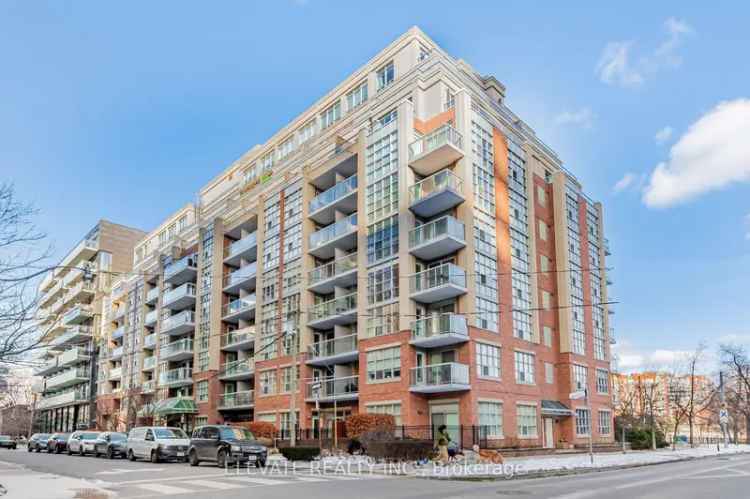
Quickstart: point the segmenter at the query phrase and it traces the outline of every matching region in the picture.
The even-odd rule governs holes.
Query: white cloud
[[[652,53],[648,53],[638,58],[634,62],[633,52],[635,41],[616,41],[607,43],[597,64],[595,71],[601,81],[607,84],[625,87],[637,87],[644,83],[647,75],[651,75],[663,69],[680,67],[682,58],[677,51],[683,43],[685,37],[693,33],[693,28],[684,21],[669,17],[664,24],[664,28],[667,33],[667,39],[657,46]]]
[[[555,123],[559,125],[576,125],[588,129],[592,128],[595,115],[589,108],[585,107],[573,112],[567,111],[561,113],[555,117]]]
[[[633,173],[627,172],[621,179],[617,181],[613,188],[613,192],[617,193],[621,192],[629,188],[633,183],[636,177]]]
[[[708,192],[720,189],[733,183],[750,181],[750,103],[750,99],[737,99],[732,101],[722,102],[693,123],[688,130],[671,148],[668,160],[657,165],[651,174],[643,195],[643,202],[650,207],[665,207],[687,201]]]
[[[667,370],[674,366],[680,361],[690,355],[690,352],[678,350],[659,349],[647,352],[640,352],[629,349],[622,351],[617,351],[620,349],[615,348],[615,352],[617,356],[617,370],[624,373],[646,370]]]
[[[656,133],[654,138],[657,144],[662,144],[668,141],[671,137],[673,133],[673,129],[669,126],[665,126]]]

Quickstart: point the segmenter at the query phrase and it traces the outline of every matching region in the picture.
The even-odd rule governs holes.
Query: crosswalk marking
[[[241,485],[214,481],[204,480],[189,480],[181,483],[209,488],[218,489],[232,489],[242,487]]]
[[[291,483],[287,481],[275,480],[271,480],[262,478],[248,477],[241,477],[228,477],[229,480],[237,481],[246,483],[250,484],[265,485],[281,485]]]
[[[322,478],[318,478],[310,476],[305,476],[295,475],[295,477],[297,481],[308,482],[323,482],[327,481],[326,479]]]
[[[189,493],[194,492],[194,490],[177,487],[166,485],[154,483],[147,484],[140,484],[136,486],[139,488],[166,495],[181,494]]]

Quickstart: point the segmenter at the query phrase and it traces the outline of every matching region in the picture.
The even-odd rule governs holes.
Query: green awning
[[[198,412],[197,406],[192,398],[180,397],[175,397],[156,402],[152,413],[159,416],[164,416],[178,414],[197,414]]]

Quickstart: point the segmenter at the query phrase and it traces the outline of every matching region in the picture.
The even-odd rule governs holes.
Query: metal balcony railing
[[[333,261],[315,268],[309,272],[309,284],[313,285],[317,283],[334,277],[357,268],[357,253],[355,252],[339,258]]]
[[[411,368],[411,376],[410,383],[411,387],[428,386],[455,385],[469,385],[469,366],[464,364],[450,362]]]
[[[357,292],[343,296],[315,305],[310,311],[310,320],[313,321],[318,320],[337,315],[343,314],[357,308]]]
[[[357,212],[351,215],[315,232],[310,235],[310,245],[312,249],[322,246],[339,237],[357,230]]]
[[[224,409],[230,409],[238,407],[246,407],[254,404],[254,390],[248,390],[246,391],[241,391],[221,394],[219,401],[219,408]]]
[[[445,235],[450,236],[465,242],[465,228],[464,224],[453,217],[448,215],[416,227],[409,232],[409,247],[412,248],[431,241]]]
[[[357,337],[356,333],[351,335],[337,337],[319,342],[313,344],[309,346],[309,354],[311,358],[328,357],[338,355],[349,352],[357,351]]]
[[[467,321],[465,316],[449,313],[426,317],[412,322],[411,327],[412,339],[423,339],[448,334],[462,335],[468,337]]]
[[[356,174],[336,184],[332,187],[321,193],[311,200],[309,204],[309,212],[313,213],[326,206],[331,204],[347,195],[357,189],[358,183],[357,176]]]
[[[442,170],[420,181],[409,188],[410,203],[414,203],[434,193],[450,189],[461,195],[463,190],[463,181],[450,170]]]
[[[461,150],[463,140],[462,135],[449,124],[446,124],[411,143],[409,146],[410,159],[427,153],[446,144],[450,144]]]
[[[461,287],[466,287],[466,275],[463,269],[451,263],[446,263],[435,267],[427,269],[411,276],[410,281],[410,292],[415,293],[427,290],[448,284],[452,284]]]

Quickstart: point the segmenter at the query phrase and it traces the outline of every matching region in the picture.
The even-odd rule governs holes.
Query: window
[[[196,384],[197,400],[199,402],[204,402],[208,401],[209,396],[209,392],[208,381],[201,381]]]
[[[372,404],[366,406],[366,412],[370,414],[388,414],[393,416],[396,425],[402,425],[401,414],[401,403],[382,403],[380,404]]]
[[[585,390],[587,387],[587,367],[581,365],[573,364],[572,367],[573,383],[573,387],[575,391]]]
[[[399,297],[399,267],[397,263],[388,265],[368,272],[367,296],[369,305],[373,305],[378,303],[391,301]]]
[[[179,218],[178,223],[178,232],[181,232],[185,230],[187,226],[187,217],[188,216],[184,215]]]
[[[548,228],[545,222],[541,220],[538,221],[539,232],[539,236],[540,240],[545,241],[547,241],[548,236],[547,232]]]
[[[478,376],[486,377],[501,378],[501,373],[500,368],[501,362],[500,351],[500,347],[483,343],[476,343],[477,369]]]
[[[367,87],[367,82],[365,82],[347,94],[347,109],[350,111],[367,101],[368,96]]]
[[[208,423],[208,416],[196,416],[195,419],[195,423],[196,427],[209,424]]]
[[[267,370],[260,373],[260,388],[261,394],[266,395],[274,394],[276,391],[276,374],[275,370]]]
[[[590,432],[590,409],[575,409],[576,421],[576,436],[588,436]]]
[[[260,168],[263,173],[273,168],[273,150],[261,158],[259,162]]]
[[[454,107],[455,107],[455,94],[452,89],[448,88],[446,88],[445,95],[444,111],[446,111]]]
[[[278,159],[281,160],[291,154],[294,150],[295,144],[292,136],[278,146],[277,151]]]
[[[367,328],[367,337],[373,337],[391,334],[398,332],[399,323],[398,301],[387,305],[375,307],[368,309]]]
[[[367,355],[367,372],[369,381],[374,381],[390,379],[391,380],[399,379],[401,372],[400,347],[394,347],[368,352]]]
[[[545,361],[545,382],[548,384],[553,384],[554,382],[554,365],[551,363],[546,363]]]
[[[547,256],[543,255],[540,255],[540,270],[543,272],[549,272],[550,268],[550,260]]]
[[[543,341],[544,345],[548,347],[552,347],[552,329],[548,326],[543,326]]]
[[[382,90],[393,82],[395,77],[395,69],[393,61],[391,61],[377,71],[376,76],[377,83],[377,87],[378,91]]]
[[[282,388],[283,392],[288,393],[292,391],[293,384],[295,379],[293,378],[299,379],[299,369],[294,367],[287,367],[282,370],[282,382],[283,386]]]
[[[198,353],[197,364],[197,371],[200,372],[208,370],[208,366],[209,362],[208,353],[207,351],[202,351]],[[207,340],[207,335],[206,338]]]
[[[550,293],[546,291],[542,291],[542,303],[544,310],[550,310],[551,308],[551,295]]]
[[[373,224],[368,227],[367,243],[367,255],[368,265],[398,254],[398,215],[393,216]]]
[[[398,211],[398,171],[386,176],[369,184],[366,190],[366,212],[369,221],[374,221],[379,220]]]
[[[537,438],[537,427],[536,406],[532,405],[519,404],[517,407],[517,429],[519,438]]]
[[[503,438],[503,408],[502,403],[498,402],[480,401],[478,404],[479,421],[481,436],[487,438]]]
[[[537,186],[537,196],[538,202],[540,206],[546,206],[547,196],[546,190],[542,187],[541,186]]]
[[[611,422],[612,418],[611,416],[611,412],[607,410],[600,410],[598,413],[598,430],[600,435],[607,435],[611,434]]]
[[[530,353],[517,351],[515,353],[515,370],[516,382],[519,384],[534,384],[534,355]]]
[[[605,394],[609,393],[609,378],[608,371],[601,369],[596,369],[597,383],[597,392],[600,393]]]
[[[314,119],[313,119],[299,129],[298,134],[298,142],[300,145],[306,142],[314,136],[315,132],[315,127],[316,123]]]
[[[341,102],[337,101],[336,103],[332,105],[324,111],[320,115],[322,129],[325,129],[332,125],[341,118]]]

